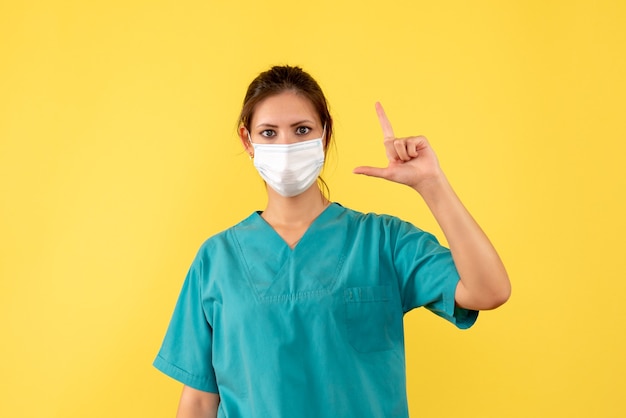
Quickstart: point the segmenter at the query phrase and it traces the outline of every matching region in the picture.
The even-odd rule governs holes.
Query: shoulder
[[[393,215],[373,212],[361,212],[346,208],[344,214],[347,220],[346,234],[355,244],[367,246],[368,248],[375,247],[384,249],[383,253],[392,254],[398,253],[415,254],[422,254],[440,250],[441,245],[434,235],[419,228],[410,222]]]
[[[423,232],[422,230],[410,222],[404,220],[396,216],[388,214],[372,212],[363,212],[338,205],[343,209],[343,214],[348,222],[352,223],[358,226],[367,227],[377,227],[384,231],[397,232],[403,231],[410,232]]]
[[[226,251],[231,252],[236,245],[236,240],[234,237],[238,232],[245,231],[255,227],[254,225],[260,217],[257,211],[253,213],[236,224],[213,235],[207,238],[200,246],[195,257],[194,264],[201,263],[214,256],[218,253]]]

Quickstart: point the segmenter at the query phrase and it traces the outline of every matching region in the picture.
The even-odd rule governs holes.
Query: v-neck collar
[[[255,212],[242,222],[232,229],[241,253],[241,258],[247,268],[248,278],[258,297],[262,299],[279,299],[299,297],[328,291],[336,279],[342,266],[346,248],[346,224],[340,221],[346,209],[336,203],[332,203],[323,210],[307,229],[297,245],[292,249],[261,215],[259,211]]]
[[[311,223],[306,229],[303,234],[300,238],[292,248],[289,244],[275,229],[262,215],[263,211],[257,211],[251,216],[257,215],[261,223],[263,223],[268,227],[271,232],[268,232],[268,235],[272,233],[286,246],[288,250],[295,251],[299,244],[304,241],[312,228],[314,230],[317,223],[323,223],[327,212],[332,212],[331,207],[337,204],[330,202],[313,220]]]

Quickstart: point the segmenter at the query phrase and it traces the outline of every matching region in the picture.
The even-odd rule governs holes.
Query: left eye
[[[308,134],[311,130],[309,127],[301,126],[303,127],[299,127],[296,129],[296,133],[299,135],[304,135]]]

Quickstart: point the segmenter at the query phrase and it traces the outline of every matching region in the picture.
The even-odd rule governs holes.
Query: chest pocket
[[[373,286],[371,287],[356,287],[344,289],[344,298],[346,313],[347,336],[354,349],[363,353],[389,350],[393,348],[396,333],[393,304],[390,286]]]

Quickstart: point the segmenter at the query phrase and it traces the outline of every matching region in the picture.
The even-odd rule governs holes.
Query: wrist
[[[437,200],[441,196],[445,194],[451,190],[451,186],[442,171],[438,175],[422,180],[418,183],[411,187],[415,190],[427,201],[433,200]]]

